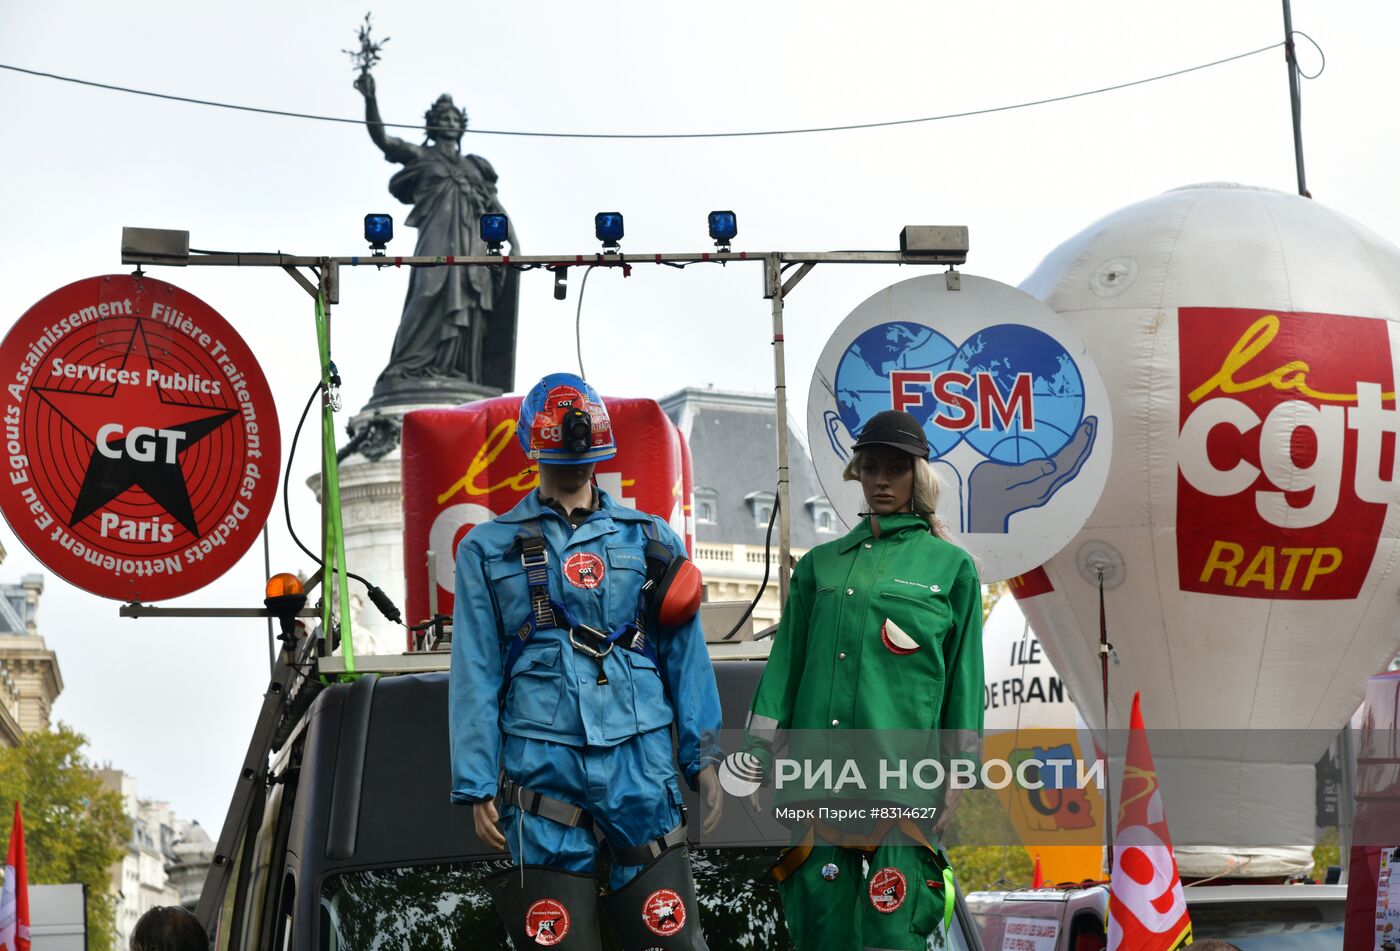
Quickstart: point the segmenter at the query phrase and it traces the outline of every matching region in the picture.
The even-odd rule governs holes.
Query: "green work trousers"
[[[816,844],[805,861],[779,885],[788,931],[798,951],[924,951],[929,945],[928,936],[937,932],[933,947],[943,947],[944,892],[941,868],[928,850],[893,831],[872,854],[832,845]],[[835,876],[829,878],[822,872],[834,866]]]

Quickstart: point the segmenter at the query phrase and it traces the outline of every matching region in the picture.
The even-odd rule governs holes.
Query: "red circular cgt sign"
[[[119,600],[155,601],[184,595],[211,583],[236,563],[260,533],[275,498],[280,470],[280,443],[275,408],[267,382],[247,345],[226,321],[204,302],[177,287],[146,277],[111,275],[81,280],[54,292],[27,310],[0,344],[0,385],[4,386],[5,473],[0,478],[0,509],[19,538],[42,563],[67,580],[95,594]]]

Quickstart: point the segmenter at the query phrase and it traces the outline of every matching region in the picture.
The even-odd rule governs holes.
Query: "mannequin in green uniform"
[[[872,417],[860,434],[844,478],[861,483],[868,512],[848,535],[813,549],[798,562],[768,663],[751,705],[747,730],[750,749],[769,762],[778,730],[926,731],[944,761],[978,755],[983,718],[983,671],[980,581],[970,554],[946,539],[935,516],[937,485],[926,459],[930,448],[919,422],[910,414],[888,410]],[[841,831],[815,823],[776,869],[790,934],[799,951],[922,949],[944,920],[946,860],[931,847],[951,816],[958,792],[950,789],[923,800],[942,803],[936,821],[888,822],[870,829],[879,839],[856,849]]]

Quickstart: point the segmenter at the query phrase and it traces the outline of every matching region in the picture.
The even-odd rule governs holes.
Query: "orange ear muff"
[[[703,581],[701,571],[688,559],[678,556],[671,563],[657,588],[654,609],[657,622],[664,627],[679,627],[693,619],[698,611],[703,596]]]

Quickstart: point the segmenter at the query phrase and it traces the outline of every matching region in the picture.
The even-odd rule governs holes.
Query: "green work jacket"
[[[843,538],[818,546],[798,561],[768,662],[752,701],[747,729],[751,749],[770,751],[777,731],[847,730],[892,731],[851,737],[854,742],[884,746],[881,737],[911,756],[910,738],[927,737],[920,745],[934,756],[977,756],[983,722],[982,602],[979,575],[968,552],[930,533],[926,522],[914,513],[879,517],[880,537],[872,534],[869,516]]]

